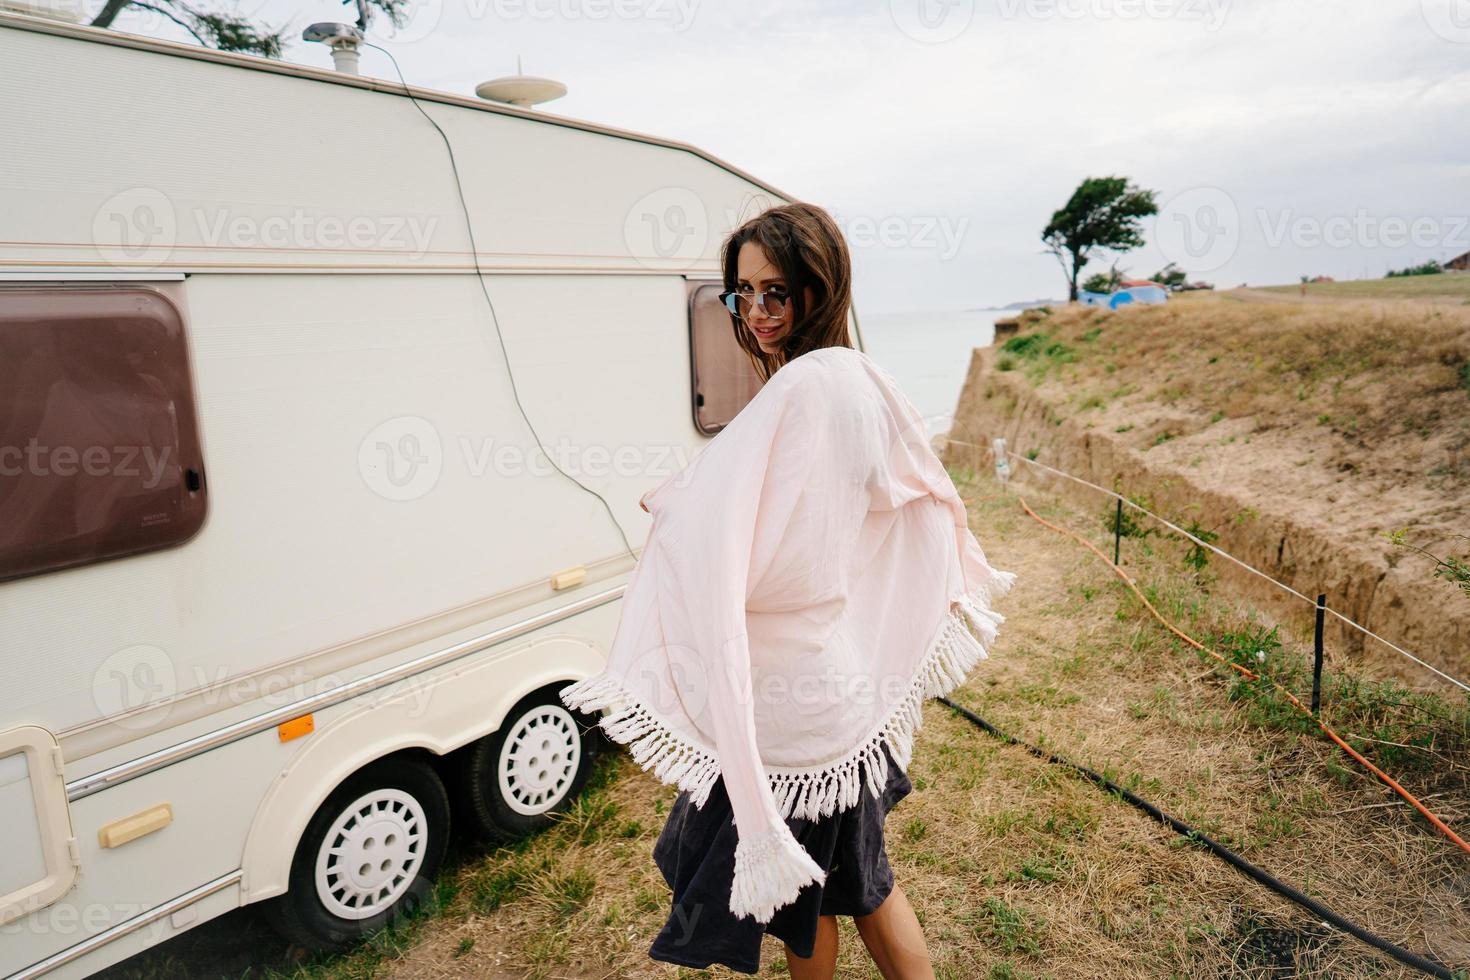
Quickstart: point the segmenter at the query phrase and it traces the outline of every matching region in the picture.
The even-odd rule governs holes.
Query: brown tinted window
[[[0,581],[176,545],[197,533],[205,517],[205,486],[185,332],[177,308],[151,288],[56,287],[0,287]]]
[[[721,283],[690,283],[690,321],[693,368],[694,413],[697,428],[704,434],[713,434],[726,425],[750,400],[763,385],[750,359],[734,338],[730,315],[719,299]]]

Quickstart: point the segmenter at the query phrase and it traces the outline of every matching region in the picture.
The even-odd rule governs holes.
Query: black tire
[[[595,717],[567,708],[555,693],[565,682],[530,694],[511,709],[499,729],[456,752],[451,763],[454,776],[451,783],[458,815],[469,832],[490,842],[509,842],[543,830],[555,821],[554,815],[569,808],[585,784],[602,743]]]
[[[435,900],[433,882],[445,855],[450,828],[450,804],[442,781],[428,762],[405,756],[390,756],[359,770],[337,787],[314,814],[298,843],[292,863],[287,893],[262,903],[263,916],[286,938],[317,950],[341,952],[366,935],[418,911]],[[335,831],[338,854],[323,854],[328,831]],[[319,883],[319,861],[325,869]]]

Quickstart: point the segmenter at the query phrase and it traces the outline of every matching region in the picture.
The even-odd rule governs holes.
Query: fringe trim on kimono
[[[998,570],[981,586],[959,600],[940,624],[916,670],[907,693],[867,740],[841,760],[808,769],[766,766],[770,786],[783,816],[813,819],[855,806],[861,789],[859,764],[867,762],[867,788],[874,798],[880,797],[887,778],[887,758],[880,749],[886,741],[896,762],[906,770],[911,760],[914,735],[921,726],[924,700],[946,694],[961,684],[971,669],[985,658],[1005,617],[991,608],[993,600],[1008,593],[1017,574]],[[564,703],[587,712],[609,709],[599,723],[609,738],[627,747],[635,762],[664,782],[690,792],[694,805],[702,807],[721,771],[717,756],[680,734],[635,699],[614,677],[604,671],[560,690]],[[776,867],[780,860],[759,850],[776,846],[757,839],[740,841],[747,859]],[[743,898],[746,907],[763,908],[758,895]],[[790,883],[781,881],[776,891],[783,891]]]
[[[770,922],[776,909],[791,903],[803,887],[812,882],[826,883],[826,872],[785,827],[750,837],[742,836],[737,843],[734,858],[734,869],[729,907],[736,916],[750,915],[762,923]]]

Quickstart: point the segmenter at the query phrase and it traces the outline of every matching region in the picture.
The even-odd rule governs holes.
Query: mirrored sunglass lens
[[[764,300],[764,306],[769,316],[776,317],[784,315],[786,307],[787,298],[784,294],[776,293],[766,293]]]

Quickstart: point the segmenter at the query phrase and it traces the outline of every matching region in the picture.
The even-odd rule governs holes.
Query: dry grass
[[[1195,295],[1160,306],[1127,310],[1124,316],[1085,307],[1068,307],[1046,320],[1034,344],[1051,350],[1040,357],[1015,357],[1011,362],[1037,384],[1053,376],[1064,377],[1075,393],[1074,407],[1099,407],[1116,399],[1174,405],[1220,421],[1251,417],[1258,432],[1280,425],[1310,423],[1360,449],[1373,451],[1359,462],[1359,476],[1401,475],[1398,460],[1422,458],[1424,442],[1442,433],[1449,437],[1446,474],[1463,490],[1470,478],[1470,311],[1393,304],[1305,305],[1297,304],[1245,305],[1220,296]],[[1009,351],[1026,339],[1025,334],[1006,346]]]
[[[1107,567],[1075,542],[1038,526],[1008,497],[972,503],[973,526],[994,563],[1021,576],[1002,608],[1009,616],[992,656],[953,697],[1002,728],[1103,772],[1360,923],[1413,950],[1435,950],[1470,966],[1462,916],[1467,899],[1466,858],[1372,780],[1346,767],[1336,749],[1260,710],[1227,676],[1162,629]],[[941,704],[930,702],[910,773],[916,789],[888,817],[888,850],[898,878],[920,915],[940,978],[1232,977],[1410,977],[1415,973],[1311,921],[1309,916],[1075,775],[985,735]],[[311,976],[422,978],[460,976],[592,978],[734,976],[729,970],[692,971],[648,960],[646,950],[668,913],[668,892],[649,854],[674,793],[618,753],[604,758],[588,791],[558,826],[513,848],[463,853],[444,879],[442,912],[356,954],[300,969]],[[1194,636],[1227,637],[1265,626],[1253,610],[1200,590],[1197,576],[1166,548],[1130,543],[1127,564],[1161,610]],[[1464,791],[1412,767],[1404,778],[1448,819],[1463,826],[1470,814]],[[850,920],[843,920],[839,977],[877,977]],[[1099,536],[1098,522],[1032,491],[1027,501],[1048,519]],[[764,976],[785,975],[779,942],[766,939]],[[998,488],[963,484],[968,495],[985,496]]]
[[[1434,275],[1307,284],[1304,298],[1309,302],[1333,302],[1363,300],[1411,301],[1456,306],[1470,305],[1470,273],[1453,271]],[[1245,299],[1270,298],[1297,300],[1302,297],[1301,285],[1284,285],[1231,291],[1225,295],[1235,295]]]

